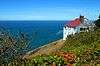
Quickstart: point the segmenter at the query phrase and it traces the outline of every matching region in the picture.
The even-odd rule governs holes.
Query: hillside
[[[100,64],[100,29],[96,29],[98,30],[87,32],[82,32],[73,36],[69,36],[65,43],[63,44],[65,44],[61,50],[59,51],[69,53],[71,53],[69,52],[74,53],[75,57],[76,55],[76,60],[75,61],[77,65],[78,63],[78,66],[82,66],[80,65],[83,64],[83,66],[95,66],[96,64]]]
[[[60,50],[62,51],[69,52],[72,51],[70,52],[75,52],[76,55],[77,53],[77,55],[84,52],[84,50],[89,49],[96,51],[96,50],[100,50],[100,29],[97,30],[88,32],[82,32],[78,34],[76,34],[73,36],[69,36],[67,40],[66,39],[65,44],[64,47]]]
[[[55,41],[43,46],[31,51],[26,54],[23,58],[27,59],[31,59],[33,57],[40,55],[45,55],[43,54],[48,55],[56,52],[64,46],[64,44],[65,40],[64,42],[61,38],[60,40]]]
[[[72,35],[68,37],[66,41],[65,42],[60,40],[60,41],[53,42],[53,43],[47,46],[42,47],[40,50],[35,53],[34,53],[29,56],[26,56],[30,58],[29,59],[25,58],[27,59],[23,58],[25,59],[19,59],[13,62],[15,66],[17,65],[22,66],[100,66],[100,29],[98,29],[94,31],[84,32],[79,33],[72,36]],[[53,48],[52,50],[49,48]],[[12,63],[9,64],[9,65],[10,66]],[[55,50],[56,49],[58,50]]]

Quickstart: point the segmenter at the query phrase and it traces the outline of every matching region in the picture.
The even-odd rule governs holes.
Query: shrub
[[[6,30],[7,29],[2,29],[1,27],[0,32],[0,61],[1,65],[3,63],[8,63],[16,59],[21,58],[21,56],[27,51],[24,51],[28,48],[29,40],[28,38],[30,37],[25,36],[27,35],[21,32],[16,36],[11,34],[11,32]]]
[[[96,26],[100,28],[100,18],[94,22]]]
[[[59,57],[56,55],[44,55],[42,56],[38,56],[32,59],[34,63],[35,66],[38,64],[43,65],[52,65],[53,66],[54,65],[59,66],[63,66],[64,64],[64,60],[60,57]]]

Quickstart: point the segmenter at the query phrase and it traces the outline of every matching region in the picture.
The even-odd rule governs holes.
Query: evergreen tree
[[[95,25],[100,28],[100,16],[99,14],[99,20],[98,18],[95,22]]]

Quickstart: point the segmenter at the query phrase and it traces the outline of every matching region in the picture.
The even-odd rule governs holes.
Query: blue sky
[[[97,17],[100,13],[100,8],[99,6],[100,0],[0,0],[0,20],[67,20],[74,19],[74,18],[79,16],[81,14],[85,16],[90,19],[96,19]]]

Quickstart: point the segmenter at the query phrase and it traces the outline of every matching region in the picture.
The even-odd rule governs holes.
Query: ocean
[[[3,27],[8,31],[12,33],[13,34],[17,34],[18,32],[22,32],[29,35],[30,36],[29,39],[31,37],[32,38],[29,46],[29,50],[32,50],[39,47],[54,41],[61,39],[63,36],[63,25],[67,22],[65,21],[0,21],[0,28]]]

